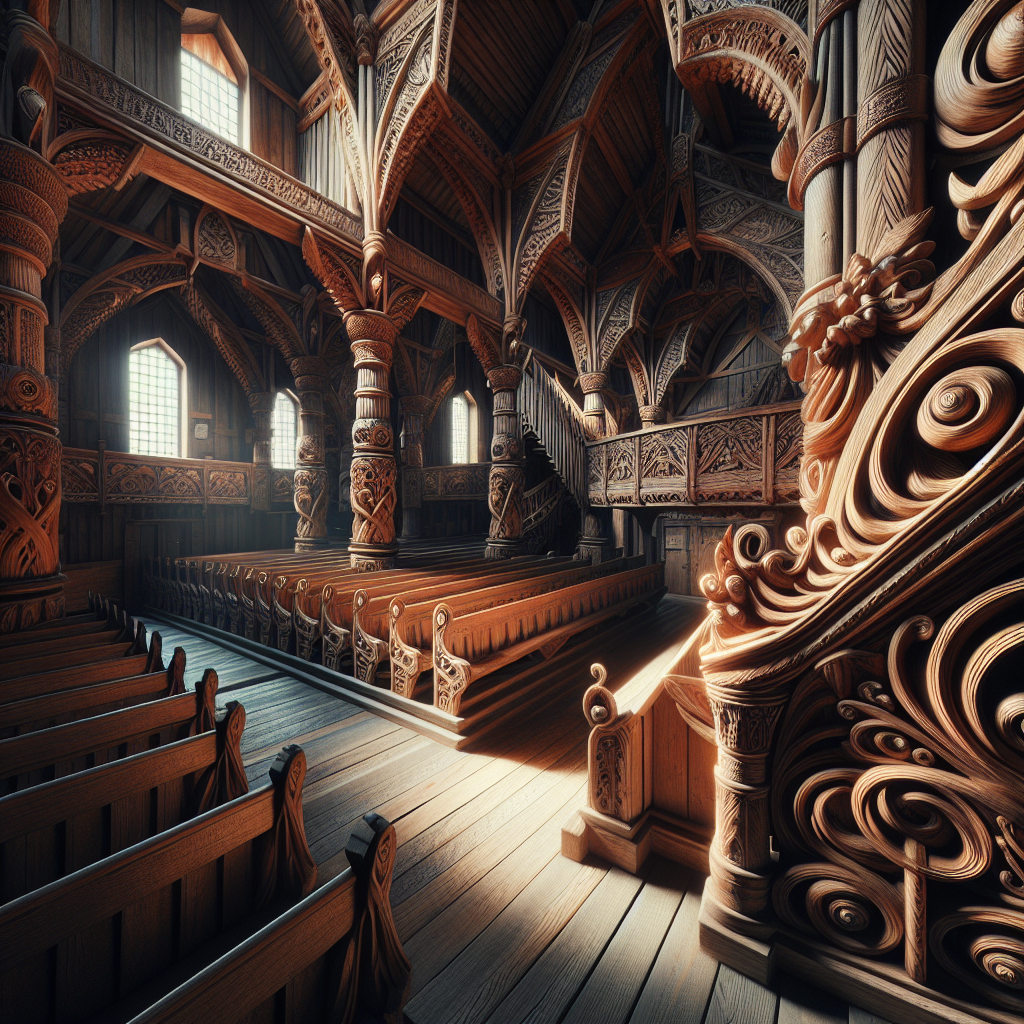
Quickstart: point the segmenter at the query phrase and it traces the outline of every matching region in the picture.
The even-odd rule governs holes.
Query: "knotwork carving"
[[[383,545],[392,543],[394,539],[394,524],[393,517],[396,504],[396,466],[393,458],[358,456],[353,458],[351,468],[351,498],[353,511],[356,517],[353,527],[353,540],[361,544]]]
[[[299,517],[296,529],[297,543],[326,536],[326,519],[328,499],[328,483],[326,470],[319,468],[300,468],[295,471],[293,489],[294,505]]]
[[[488,505],[492,516],[489,531],[489,540],[516,541],[522,534],[522,506],[525,483],[525,475],[522,469],[517,466],[493,464],[491,470],[489,480]]]
[[[111,134],[89,129],[82,129],[70,132],[56,139],[49,150],[53,164],[70,194],[74,195],[114,186],[119,188],[135,177],[137,163],[143,149]]]
[[[32,431],[2,427],[0,431],[0,519],[3,527],[0,543],[0,578],[7,580],[49,576],[58,571],[57,530],[61,499],[60,480],[61,448],[57,438]]]

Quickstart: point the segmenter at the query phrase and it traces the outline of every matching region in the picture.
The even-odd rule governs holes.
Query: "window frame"
[[[212,35],[235,76],[239,94],[238,103],[238,142],[228,143],[247,150],[250,146],[250,112],[249,89],[250,77],[248,64],[240,48],[220,15],[188,7],[182,12],[180,35]],[[178,110],[182,109],[182,89],[179,75],[178,92]],[[220,138],[225,138],[212,128],[197,121]],[[181,44],[183,50],[188,48]],[[200,56],[189,51],[202,60]]]
[[[468,465],[477,464],[481,461],[479,446],[479,409],[478,404],[470,392],[466,390],[457,393],[450,399],[452,410],[457,399],[462,399],[466,402],[467,412],[467,420],[466,461],[462,463],[452,461],[452,465]],[[453,459],[454,455],[453,448],[454,438],[452,434],[454,425],[451,411],[449,417],[449,459]]]
[[[285,472],[293,471],[298,468],[297,461],[297,448],[300,437],[300,405],[298,397],[294,392],[287,388],[278,388],[275,392],[275,397],[270,416],[270,457],[271,468]],[[294,441],[290,466],[279,466],[275,464],[274,423],[277,403],[280,396],[286,397],[292,404],[294,415]]]
[[[175,456],[147,456],[155,458],[176,458],[185,459],[189,458],[189,432],[188,377],[186,363],[178,353],[160,336],[137,343],[129,348],[128,399],[128,424],[129,450],[131,449],[132,406],[131,401],[131,366],[130,357],[132,353],[156,346],[161,347],[178,368],[178,378],[179,454]],[[129,454],[142,454],[130,451]]]

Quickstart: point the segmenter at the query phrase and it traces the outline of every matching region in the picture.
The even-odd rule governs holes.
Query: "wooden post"
[[[517,392],[522,379],[522,370],[515,364],[501,364],[488,371],[488,378],[494,393],[493,406],[494,423],[491,449],[492,461],[489,479],[488,498],[491,520],[485,556],[493,559],[513,557],[518,551],[522,535],[523,497],[525,488],[524,457],[521,420],[517,407]]]
[[[584,394],[584,431],[588,440],[597,440],[605,437],[607,433],[606,417],[603,390],[609,386],[609,375],[604,372],[582,373],[579,378],[580,386]]]
[[[353,514],[352,537],[349,548],[352,567],[363,572],[394,567],[397,545],[395,536],[394,515],[397,499],[397,476],[390,411],[389,375],[398,328],[388,316],[376,310],[352,310],[345,314],[344,320],[349,336],[357,374],[355,419],[352,426],[353,454],[351,466],[351,502]]]
[[[299,516],[295,539],[295,552],[311,551],[327,546],[327,511],[329,488],[325,462],[323,398],[330,386],[326,363],[319,356],[304,356],[292,360],[290,366],[295,379],[300,405],[300,435],[297,448],[294,482],[294,505]]]
[[[3,524],[0,570],[0,633],[7,633],[64,614],[64,576],[60,573],[58,531],[61,496],[61,448],[57,428],[57,389],[45,373],[45,330],[49,317],[40,293],[60,224],[67,211],[67,191],[53,168],[33,150],[11,139],[0,139],[0,179],[6,184],[0,198],[0,475],[5,483],[0,488],[0,518]]]
[[[423,428],[424,418],[430,407],[430,399],[417,395],[400,398],[400,405],[404,420],[401,442],[402,474],[402,511],[403,515],[402,538],[414,539],[421,536],[421,511],[422,507],[421,490],[421,472],[423,465]]]
[[[271,432],[270,419],[275,395],[269,392],[252,392],[247,395],[254,421],[253,440],[253,461],[251,503],[251,511],[269,512],[271,505]]]

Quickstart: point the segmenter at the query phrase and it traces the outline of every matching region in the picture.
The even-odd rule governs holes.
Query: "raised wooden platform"
[[[541,716],[525,719],[471,751],[458,751],[274,668],[152,618],[147,625],[160,628],[167,648],[185,647],[189,665],[216,668],[224,698],[242,700],[249,716],[241,747],[250,781],[262,776],[284,742],[300,742],[310,763],[304,793],[307,834],[324,883],[345,867],[344,845],[354,822],[369,806],[395,823],[400,844],[392,893],[396,922],[413,967],[412,997],[405,1011],[414,1024],[442,1021],[517,1024],[521,1021],[722,1024],[878,1024],[878,1019],[783,977],[776,993],[718,964],[699,949],[697,920],[703,877],[654,859],[640,879],[592,859],[579,865],[559,856],[560,828],[584,797],[587,726],[579,705],[590,673],[569,679]],[[699,611],[694,602],[664,601],[654,625],[628,642],[613,634],[591,640],[585,653],[634,672],[660,644],[677,638]]]

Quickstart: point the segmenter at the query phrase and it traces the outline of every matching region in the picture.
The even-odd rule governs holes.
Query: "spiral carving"
[[[932,386],[918,412],[917,431],[926,444],[943,451],[962,452],[990,443],[1006,429],[1014,412],[1016,396],[1013,380],[1005,370],[994,366],[967,367],[950,373]]]
[[[1024,912],[995,907],[967,906],[936,921],[932,926],[929,937],[933,956],[942,968],[999,1006],[1020,1013],[1024,1012]]]
[[[776,883],[773,889],[773,903],[778,916],[788,924],[802,931],[808,931],[808,923],[832,944],[847,951],[869,956],[880,956],[895,948],[902,940],[904,931],[902,898],[895,886],[867,870],[850,868],[828,863],[810,863],[790,868]]]

